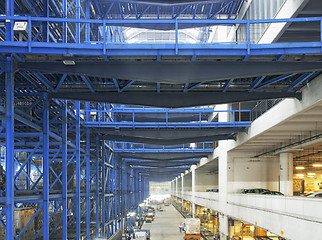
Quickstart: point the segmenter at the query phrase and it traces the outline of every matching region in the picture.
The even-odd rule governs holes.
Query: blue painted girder
[[[21,71],[30,71],[37,72],[82,75],[106,78],[113,78],[146,82],[165,83],[174,84],[191,83],[222,80],[226,79],[247,78],[259,76],[272,76],[282,74],[313,72],[322,70],[322,62],[270,62],[258,61],[254,62],[250,61],[245,62],[241,61],[215,62],[204,61],[192,62],[163,62],[147,61],[143,62],[123,61],[112,61],[108,62],[100,61],[98,62],[78,62],[74,65],[70,66],[65,65],[61,62],[27,62],[19,63],[18,68]]]
[[[257,101],[266,99],[283,98],[288,98],[288,97],[301,99],[301,93],[287,92],[210,92],[159,92],[161,93],[153,92],[125,92],[121,93],[109,92],[98,92],[94,93],[90,92],[85,92],[68,91],[64,92],[54,93],[50,94],[51,98],[63,99],[79,100],[120,104],[128,104],[132,105],[145,106],[169,108],[177,108],[201,106],[239,102],[252,101]]]

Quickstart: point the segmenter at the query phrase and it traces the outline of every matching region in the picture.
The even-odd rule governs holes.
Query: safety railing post
[[[250,36],[250,20],[247,20],[247,55],[251,54],[250,53],[250,39],[251,41]]]
[[[178,32],[178,21],[176,18],[175,23],[175,54],[178,55],[178,43],[179,39]]]

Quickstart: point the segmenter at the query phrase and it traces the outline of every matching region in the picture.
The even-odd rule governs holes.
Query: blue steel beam
[[[313,72],[311,73],[307,73],[303,74],[297,79],[293,82],[287,87],[282,91],[286,92],[290,92],[295,88],[301,84],[306,81],[311,77],[313,77],[314,79],[314,77],[319,75],[321,73],[319,72]]]
[[[257,90],[264,87],[271,85],[278,82],[289,78],[297,74],[295,73],[291,73],[293,74],[284,74],[280,76],[273,78],[262,83],[256,87],[256,91]]]
[[[266,77],[267,76],[260,76],[262,77],[257,77],[252,83],[249,87],[248,90],[249,92],[253,92],[256,88]]]
[[[237,44],[233,44],[234,50],[229,44],[221,47],[223,52],[227,52],[224,55],[239,55],[243,56],[250,55],[267,55],[271,54],[278,55],[292,54],[309,53],[318,53],[315,48],[321,45],[320,41],[315,43],[291,43],[293,44],[287,47],[288,43],[265,44]],[[29,51],[33,52],[33,48],[36,48],[37,53],[42,53],[73,54],[77,53],[86,55],[102,55],[102,51],[106,46],[106,44],[82,44],[77,47],[78,44],[74,44],[69,46],[62,43],[50,43],[34,42],[30,43],[26,42],[12,42],[10,41],[1,48],[2,53],[9,49],[13,52],[28,53]],[[121,25],[127,24],[127,26],[138,24],[146,27],[150,24],[154,24],[174,26],[177,22],[179,27],[182,26],[194,27],[192,24],[204,24],[208,25],[217,24],[229,24],[227,25],[246,24],[277,23],[282,22],[287,23],[298,22],[317,21],[321,22],[321,18],[299,18],[297,19],[282,19],[248,20],[182,20],[178,19],[172,20],[159,20],[157,24],[154,20],[109,20],[107,24],[114,25]],[[106,20],[67,19],[65,18],[47,18],[31,17],[29,20],[27,17],[13,16],[15,17],[0,16],[1,20],[9,19],[14,20],[28,21],[65,23],[68,22],[76,24],[82,23],[89,24],[95,24],[99,25],[106,24]],[[185,47],[180,48],[182,46],[190,46],[188,45],[179,45],[179,54],[182,55],[194,55],[193,51],[189,54]],[[160,51],[161,55],[166,55],[166,52]],[[109,52],[113,55],[112,48]],[[214,44],[208,44],[212,48]],[[214,55],[211,51],[208,55]],[[218,51],[217,55],[223,55]],[[282,45],[282,49],[277,49]],[[87,49],[83,48],[88,45]],[[109,48],[113,46],[109,44]],[[159,45],[154,45],[159,47],[162,50]],[[198,50],[197,46],[194,50]],[[154,53],[153,56],[158,55]],[[124,48],[122,48],[124,54]],[[239,50],[245,50],[242,52]],[[60,45],[63,47],[58,47]]]
[[[43,100],[43,238],[44,240],[48,240],[49,238],[49,184],[50,186],[49,179],[49,167],[50,163],[49,154],[49,102],[48,98],[47,93],[44,93]]]
[[[100,204],[99,186],[100,188],[99,182],[100,174],[99,176],[100,170],[100,162],[99,155],[100,147],[99,138],[97,135],[95,139],[96,147],[95,159],[96,163],[96,179],[95,177],[96,183],[96,191],[95,195],[96,199],[96,238],[98,238],[99,237],[100,225]]]
[[[11,57],[7,57],[6,62],[5,76],[6,86],[6,239],[9,240],[14,239],[14,168],[15,170],[13,158],[14,160],[14,76],[13,61]],[[9,1],[7,0],[6,5],[13,4],[13,1]]]
[[[10,17],[14,16],[14,0],[5,0],[5,4],[6,17]],[[6,21],[6,41],[13,41],[14,34],[13,33],[13,21]]]
[[[90,152],[90,130],[88,127],[86,130],[86,239],[90,239],[90,170],[90,159],[91,161]]]
[[[68,227],[67,224],[67,210],[68,206],[67,199],[67,163],[68,159],[67,154],[67,101],[63,101],[62,112],[62,172],[62,183],[63,181],[62,188],[62,238],[63,240],[67,240]]]
[[[81,168],[80,148],[80,102],[76,100],[76,107],[75,105],[76,115],[76,122],[75,127],[76,133],[75,131],[76,139],[76,148],[75,152],[76,156],[76,200],[75,198],[76,206],[76,239],[80,239],[81,229],[80,222],[81,224],[81,217],[80,198],[81,198],[80,193],[80,187],[81,181],[80,183],[81,172],[80,174]]]

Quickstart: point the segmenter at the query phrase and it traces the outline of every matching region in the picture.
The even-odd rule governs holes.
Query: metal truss
[[[217,114],[210,108],[181,109],[176,110],[133,108],[111,104],[131,104],[173,108],[197,106],[275,98],[294,97],[301,99],[301,93],[297,92],[302,86],[320,74],[321,42],[257,44],[251,37],[251,28],[259,24],[288,24],[296,22],[322,22],[322,18],[255,20],[235,20],[244,0],[221,0],[174,4],[146,3],[141,1],[85,0],[47,0],[42,1],[8,0],[0,2],[0,80],[0,108],[1,120],[0,133],[3,171],[6,181],[2,183],[0,201],[0,233],[5,232],[7,240],[23,238],[32,226],[35,239],[78,239],[109,238],[118,230],[126,226],[128,213],[137,209],[138,204],[148,197],[149,180],[170,180],[213,151],[216,140],[233,139],[236,132],[244,131],[250,125],[250,111],[228,111],[231,120],[225,123],[209,122],[209,116]],[[134,28],[175,31],[174,42],[134,44],[126,43],[125,30]],[[209,27],[220,26],[244,26],[246,40],[226,43],[209,42]],[[15,211],[30,206],[33,212],[27,224],[18,232],[14,227]],[[180,37],[180,32],[188,28],[197,28],[204,34],[199,43],[187,44]],[[184,69],[201,69],[189,80],[179,79],[185,72],[180,66]],[[26,24],[26,29],[18,30],[13,26],[18,22]],[[216,74],[205,75],[216,65]],[[146,75],[148,63],[151,70],[151,76]],[[137,71],[121,71],[126,66]],[[245,68],[252,69],[251,73],[245,74]],[[110,69],[117,69],[112,77]],[[240,71],[231,71],[238,66]],[[92,66],[99,66],[100,72]],[[206,64],[208,69],[199,67]],[[162,80],[161,71],[166,77]],[[167,67],[168,61],[172,68]]]
[[[2,121],[1,147],[6,151],[4,158],[6,162],[3,166],[6,181],[2,183],[4,196],[0,197],[1,211],[1,228],[5,228],[6,239],[19,239],[25,236],[26,232],[33,228],[33,239],[46,239],[55,238],[64,239],[71,238],[80,239],[84,237],[88,239],[101,237],[108,238],[121,228],[128,212],[133,209],[147,197],[146,186],[148,179],[135,170],[132,174],[139,187],[130,190],[129,185],[122,182],[122,171],[130,171],[131,167],[127,165],[122,168],[114,150],[114,142],[103,140],[93,135],[91,129],[84,126],[84,120],[81,109],[85,109],[89,104],[76,101],[49,100],[46,92],[27,96],[20,96],[14,84],[14,65],[11,57],[7,57],[5,71],[5,93],[0,110],[3,116]],[[17,221],[14,212],[25,207],[31,207],[33,212],[24,228],[19,231],[15,230],[14,219]],[[112,105],[96,104],[98,110],[105,109],[111,110]]]

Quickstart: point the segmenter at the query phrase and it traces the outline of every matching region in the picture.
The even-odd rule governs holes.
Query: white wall
[[[218,188],[218,174],[215,174],[208,171],[209,172],[203,171],[196,171],[196,192],[206,192],[207,189],[214,189]]]
[[[270,190],[279,190],[279,161],[278,157],[274,158],[260,158],[256,159],[249,157],[244,157],[240,152],[240,157],[235,156],[233,157],[229,157],[228,164],[228,192],[233,193],[240,192],[241,189],[246,188],[266,188]]]

